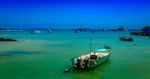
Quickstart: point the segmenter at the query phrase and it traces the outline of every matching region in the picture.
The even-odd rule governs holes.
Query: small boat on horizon
[[[31,34],[38,34],[42,32],[38,30],[34,30],[29,33]]]

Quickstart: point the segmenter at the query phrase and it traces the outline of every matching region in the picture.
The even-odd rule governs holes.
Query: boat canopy
[[[108,50],[104,48],[100,49],[97,49],[96,52],[108,52]]]

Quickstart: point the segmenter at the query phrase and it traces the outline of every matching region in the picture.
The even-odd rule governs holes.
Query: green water
[[[48,33],[34,34],[30,34],[27,32],[0,32],[0,37],[14,38],[20,40],[17,42],[0,42],[0,79],[150,79],[150,38],[148,38],[137,36],[132,36],[136,40],[132,43],[133,42],[124,42],[119,40],[117,36],[122,35],[129,36],[129,32],[96,32],[92,34],[88,33],[84,33],[64,32],[56,32]],[[113,50],[109,61],[91,70],[87,71],[73,71],[68,73],[64,73],[64,69],[70,67],[71,63],[70,59],[75,56],[79,56],[82,54],[88,53],[90,51],[89,48],[90,47],[89,36],[92,36],[92,46],[93,50],[97,48],[103,47],[106,44],[111,46]]]

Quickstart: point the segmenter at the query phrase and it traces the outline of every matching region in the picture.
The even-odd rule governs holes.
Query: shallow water
[[[0,32],[0,37],[12,38],[20,40],[17,42],[0,42],[0,79],[128,79],[150,79],[150,75],[149,77],[150,71],[150,38],[147,38],[139,36],[131,36],[136,40],[133,42],[128,42],[120,41],[117,36],[121,35],[130,36],[128,32],[104,32],[86,33],[62,32],[43,33],[39,34],[30,34],[26,31],[24,32]],[[70,59],[73,57],[79,56],[86,53],[89,53],[90,49],[90,44],[89,37],[92,37],[92,49],[100,48],[107,44],[112,46],[113,50],[109,61],[91,70],[87,71],[73,71],[68,73],[64,73],[64,69],[70,67],[71,63]]]

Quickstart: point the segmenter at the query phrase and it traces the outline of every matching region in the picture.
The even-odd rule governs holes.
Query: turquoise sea
[[[135,36],[131,36],[136,40],[133,42],[128,42],[120,41],[118,37],[119,35],[130,36],[128,32],[101,32],[89,33],[87,32],[77,33],[69,31],[55,31],[51,33],[42,32],[41,34],[30,34],[29,31],[9,32],[4,31],[0,32],[0,37],[10,38],[14,38],[20,41],[14,42],[0,42],[0,79],[150,79],[150,37]],[[105,45],[109,45],[111,46],[113,50],[109,61],[91,70],[85,71],[77,71],[77,70],[66,73],[64,73],[64,69],[70,67],[71,65],[71,58],[74,57],[90,52],[90,44],[89,37],[92,37],[92,48],[94,52],[94,49],[103,47]]]

